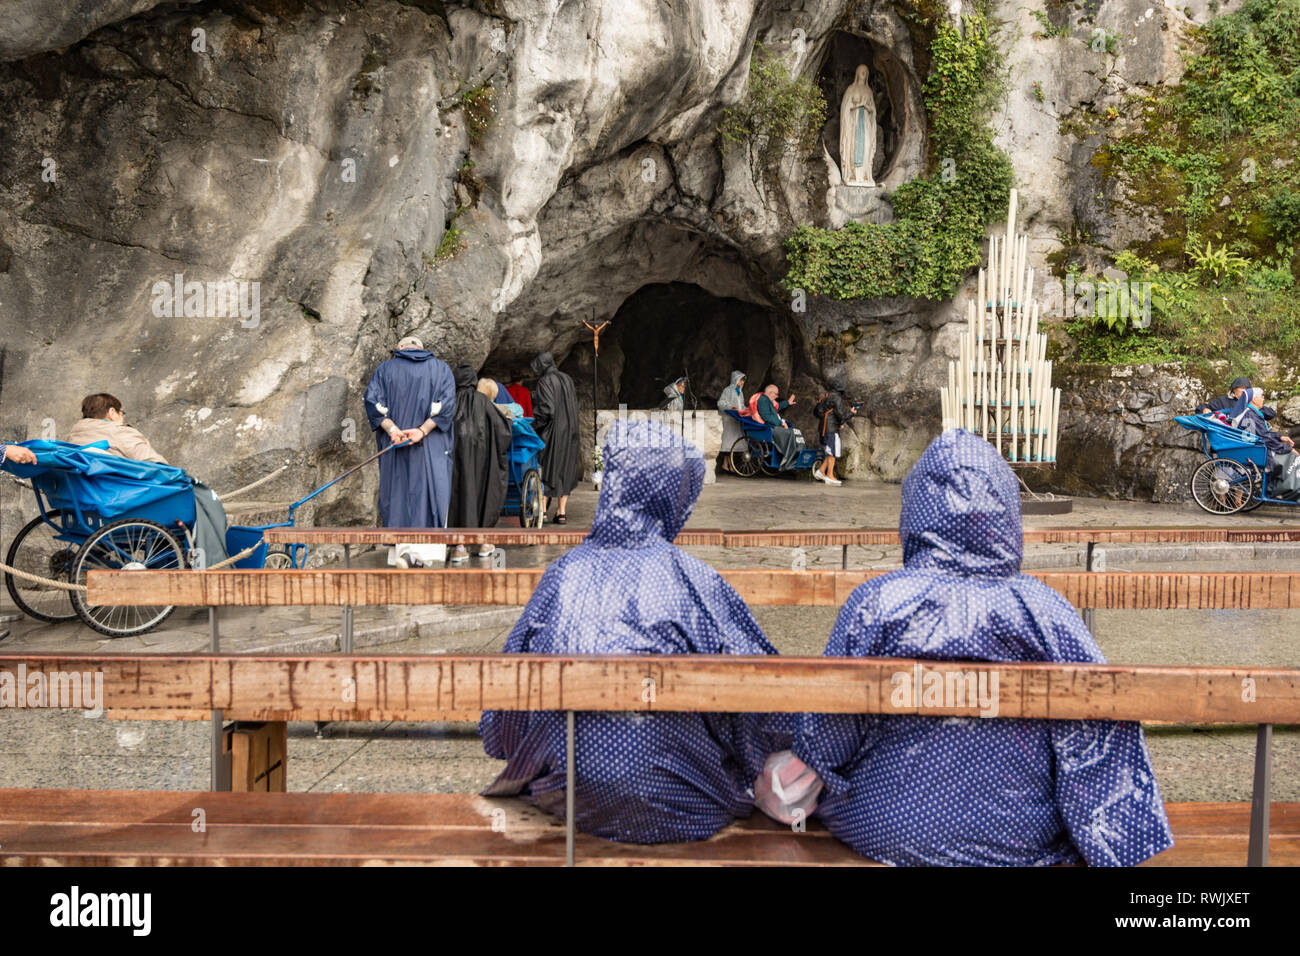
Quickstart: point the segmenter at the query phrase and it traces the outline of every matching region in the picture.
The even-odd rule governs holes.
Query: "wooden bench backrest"
[[[342,528],[275,528],[264,532],[269,543],[383,545],[395,542],[465,544],[487,541],[499,545],[576,545],[586,537],[590,529],[411,529],[346,527]],[[1025,544],[1153,543],[1235,543],[1300,542],[1300,527],[1198,527],[1078,528],[1029,529],[1024,531]],[[679,546],[766,547],[875,546],[899,545],[897,529],[752,530],[690,529],[683,530],[674,541]]]
[[[482,710],[689,711],[958,715],[1009,718],[1138,720],[1244,723],[1300,723],[1300,669],[920,661],[899,659],[706,656],[549,656],[519,655],[363,657],[337,656],[144,655],[0,655],[0,702],[6,706],[5,689],[27,688],[26,704],[41,703],[30,696],[32,687],[66,688],[75,673],[84,684],[102,674],[103,699],[97,702],[111,718],[203,719],[220,709],[228,720],[429,721]],[[46,696],[47,704],[86,707],[86,701],[52,689]]]
[[[163,571],[90,571],[87,580],[87,601],[92,605],[270,606],[503,605],[525,605],[545,570],[536,569],[406,570]],[[1029,575],[1057,590],[1076,608],[1139,610],[1188,609],[1300,609],[1300,572],[1264,573],[1242,572],[1191,573],[1183,572],[1033,572]],[[840,606],[861,582],[890,572],[877,570],[807,571],[752,569],[719,569],[744,600],[752,606]]]

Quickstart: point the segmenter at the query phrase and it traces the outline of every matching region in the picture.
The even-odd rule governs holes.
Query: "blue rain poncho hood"
[[[700,451],[662,424],[619,422],[613,426],[603,448],[605,475],[590,536],[548,568],[506,642],[506,653],[575,654],[775,654],[746,605],[717,571],[670,543],[689,517],[703,484],[705,467]],[[585,832],[619,841],[646,843],[703,839],[752,810],[751,785],[768,754],[788,745],[790,720],[783,716],[675,713],[588,713],[576,715],[576,825]],[[479,727],[487,754],[508,762],[487,795],[518,795],[558,815],[564,813],[565,723],[562,713],[487,712]]]
[[[897,865],[1046,865],[1084,861],[1092,865],[1134,865],[1171,846],[1172,838],[1139,723],[938,717],[903,715],[806,715],[800,717],[793,751],[826,782],[817,814],[833,833],[866,857]],[[954,429],[932,441],[904,482],[900,525],[905,568],[860,584],[842,607],[825,651],[830,656],[992,661],[1106,662],[1078,613],[1058,592],[1019,572],[1022,538],[1018,483],[1009,466],[985,439]]]
[[[986,574],[1006,577],[1019,572],[1024,550],[1018,480],[988,442],[962,430],[931,443],[903,481],[900,532],[905,566],[910,569],[929,568],[961,574]]]
[[[706,469],[701,452],[670,429],[657,423],[630,424],[620,420],[610,431],[602,450],[605,471],[589,542],[602,547],[642,547],[652,543],[673,541],[689,519],[703,486]]]

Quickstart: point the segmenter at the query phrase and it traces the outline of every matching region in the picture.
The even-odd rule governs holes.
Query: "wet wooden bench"
[[[226,655],[0,655],[0,673],[51,683],[71,674],[101,674],[105,717],[137,719],[207,719],[212,713],[282,727],[288,721],[426,721],[458,719],[485,709],[566,711],[568,718],[568,797],[571,801],[577,711],[760,711],[977,716],[980,703],[953,696],[941,707],[896,698],[897,675],[933,674],[954,688],[969,687],[979,671],[996,694],[997,715],[988,718],[1139,720],[1256,724],[1259,735],[1252,804],[1185,804],[1172,811],[1181,845],[1155,861],[1184,865],[1219,865],[1300,862],[1300,804],[1269,805],[1268,743],[1273,723],[1300,723],[1300,669],[989,663],[873,659],[689,656],[356,656],[274,657]],[[561,840],[567,861],[614,863],[685,862],[850,864],[864,862],[813,825],[800,834],[755,817],[703,843],[651,848],[626,846],[583,837],[517,804],[470,797],[286,794],[140,794],[133,792],[0,791],[0,862],[401,862],[405,861],[558,862]],[[194,829],[200,810],[205,829]],[[74,706],[60,697],[52,706]]]
[[[517,800],[454,794],[397,794],[233,793],[151,791],[0,790],[0,865],[252,865],[256,866],[453,864],[472,865],[562,865],[566,858],[566,830],[560,821]],[[874,866],[830,835],[815,818],[798,834],[757,812],[698,844],[624,845],[578,834],[574,853],[580,865]],[[1248,803],[1173,803],[1166,806],[1176,845],[1143,864],[1149,866],[1238,866],[1247,857]],[[1272,865],[1300,865],[1300,804],[1274,804],[1270,856]]]

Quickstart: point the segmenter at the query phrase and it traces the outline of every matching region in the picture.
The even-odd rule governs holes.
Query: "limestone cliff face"
[[[687,367],[707,408],[747,343],[762,342],[745,370],[814,399],[827,375],[842,374],[873,406],[850,464],[860,471],[900,477],[938,424],[937,397],[965,303],[904,300],[843,303],[811,298],[801,311],[777,282],[785,270],[780,244],[798,222],[828,224],[833,162],[788,157],[767,180],[750,170],[743,152],[721,152],[715,130],[724,109],[742,98],[756,41],[804,76],[824,74],[834,57],[869,57],[886,105],[878,179],[895,186],[924,167],[923,56],[895,2],[770,0],[437,2],[255,0],[157,4],[144,0],[12,0],[0,30],[0,311],[4,334],[0,419],[6,438],[67,432],[83,393],[111,390],[167,456],[222,489],[255,478],[287,459],[295,464],[269,491],[286,498],[357,459],[370,440],[359,396],[371,371],[403,333],[415,332],[450,362],[468,361],[504,378],[540,348],[551,349],[590,397],[591,338],[580,322],[620,316],[601,343],[602,403],[653,385],[643,365],[659,363],[667,380]],[[1147,0],[1096,2],[1095,23],[1124,37],[1117,56],[1098,55],[1078,39],[1040,40],[1027,9],[1008,0],[997,6],[1012,79],[998,134],[1014,160],[1040,276],[1058,237],[1082,223],[1123,234],[1142,227],[1112,217],[1090,176],[1090,150],[1056,129],[1072,106],[1174,78],[1184,13]],[[370,514],[372,475],[325,500],[320,520],[348,520]],[[639,313],[619,311],[649,287],[663,293]],[[711,312],[728,316],[725,329],[701,319]],[[1179,6],[1203,21],[1205,3]]]

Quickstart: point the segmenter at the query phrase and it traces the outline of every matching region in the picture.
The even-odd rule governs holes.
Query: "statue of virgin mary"
[[[876,128],[876,117],[874,97],[868,82],[868,67],[863,63],[856,68],[854,81],[847,89],[843,97],[840,114],[840,160],[842,180],[845,185],[873,187],[872,162],[875,150]]]

